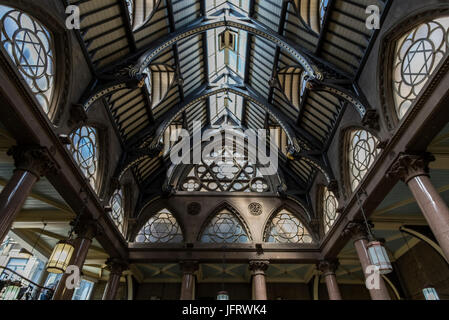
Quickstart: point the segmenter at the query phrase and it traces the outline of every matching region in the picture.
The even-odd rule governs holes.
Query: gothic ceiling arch
[[[194,96],[208,87],[223,84],[219,77],[211,78],[212,71],[209,36],[211,30],[230,30],[245,39],[245,48],[238,52],[244,62],[241,72],[226,71],[235,86],[242,84],[247,88],[252,88],[254,93],[242,98],[241,126],[249,128],[265,128],[270,123],[281,124],[298,151],[301,147],[307,151],[325,152],[346,104],[351,104],[356,107],[362,117],[367,108],[351,87],[351,83],[363,65],[365,56],[376,33],[361,26],[366,18],[363,1],[351,1],[339,0],[330,1],[323,16],[319,32],[312,32],[299,17],[293,1],[268,1],[251,0],[247,9],[226,3],[219,8],[213,8],[199,0],[168,0],[154,1],[148,20],[138,29],[134,28],[124,1],[112,0],[106,1],[70,1],[80,5],[82,21],[79,37],[94,74],[98,76],[99,87],[86,91],[84,101],[92,103],[98,99],[108,104],[115,123],[117,134],[128,150],[136,150],[141,146],[155,146],[166,125],[175,122],[189,130],[192,120],[201,120],[206,126],[211,124],[210,99],[204,99],[186,107],[187,98]],[[152,107],[151,95],[144,85],[145,79],[143,71],[149,64],[153,65],[164,64],[172,68],[176,74],[177,79],[156,108]],[[292,104],[284,90],[273,82],[282,70],[296,65],[309,75],[309,84],[302,98],[295,94],[302,91],[301,83],[296,90]],[[302,177],[301,181],[312,181],[317,169],[328,174],[329,181],[333,179],[332,173],[324,170],[326,161],[316,164],[298,159],[284,161],[291,172]],[[146,156],[139,159],[138,175],[145,181],[163,168],[161,158]],[[111,84],[107,76],[121,70],[124,77]],[[254,102],[254,94],[262,98],[272,106],[271,110]],[[377,0],[382,13],[387,9],[388,1]],[[330,80],[320,81],[321,77]]]

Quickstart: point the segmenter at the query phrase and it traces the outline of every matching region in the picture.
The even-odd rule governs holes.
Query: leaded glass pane
[[[357,187],[373,164],[379,152],[377,148],[379,142],[377,138],[367,131],[363,130],[355,130],[350,133],[350,144],[348,152],[349,172],[350,178],[351,190],[354,191]]]
[[[124,203],[123,198],[123,194],[121,189],[117,189],[114,193],[111,199],[110,205],[112,210],[111,209],[110,215],[118,229],[123,233],[124,209],[123,205]]]
[[[338,210],[338,202],[333,192],[330,192],[327,187],[324,188],[323,197],[323,201],[322,205],[323,207],[324,229],[325,233],[326,233],[331,229],[338,217],[337,208]]]
[[[49,114],[54,90],[55,66],[55,59],[53,51],[54,46],[52,34],[39,22],[29,15],[16,9],[0,5],[0,40],[4,48],[12,60],[16,65],[20,74],[21,74],[43,109],[45,113]]]
[[[159,212],[151,217],[140,231],[137,236],[135,241],[139,243],[179,243],[183,242],[183,238],[182,231],[176,219],[168,209],[164,209]]]
[[[312,238],[310,234],[298,218],[286,210],[283,210],[273,217],[268,225],[267,229],[265,233],[265,241],[273,243],[312,243]]]
[[[440,63],[447,54],[449,42],[449,17],[443,17],[419,25],[399,39],[396,44],[393,74],[393,92],[396,111],[399,119],[403,118],[427,83],[430,77],[436,70]]]
[[[201,242],[208,243],[244,243],[249,242],[249,239],[247,233],[242,225],[236,216],[227,210],[223,210],[212,218],[207,225],[203,232],[201,236]]]
[[[201,164],[195,165],[186,177],[182,181],[179,188],[183,191],[218,192],[256,192],[261,193],[270,191],[270,186],[268,182],[263,176],[257,166],[249,161],[248,157],[237,152],[225,146],[214,157],[222,160],[214,161],[203,158]]]
[[[87,126],[83,126],[70,135],[72,143],[70,147],[70,150],[75,160],[78,164],[81,170],[93,188],[96,189],[97,184],[98,166],[98,156],[97,133],[95,129]]]

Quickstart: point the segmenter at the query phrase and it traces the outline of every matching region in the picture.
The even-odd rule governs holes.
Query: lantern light
[[[2,300],[16,300],[18,296],[19,292],[21,288],[21,282],[17,280],[15,281],[8,281],[8,284],[6,284],[6,287],[2,297]]]
[[[229,300],[229,295],[227,291],[219,291],[217,294],[217,300]]]
[[[47,272],[52,273],[60,274],[65,272],[69,264],[74,251],[74,246],[67,241],[59,241],[55,247],[47,263],[46,268]]]
[[[424,296],[426,300],[440,300],[440,299],[436,290],[433,286],[429,285],[428,285],[422,290],[424,295]]]
[[[379,269],[380,274],[387,274],[392,272],[393,268],[390,261],[386,250],[382,243],[380,241],[374,240],[369,243],[367,247],[368,251],[369,259],[370,257],[371,264],[377,266]]]

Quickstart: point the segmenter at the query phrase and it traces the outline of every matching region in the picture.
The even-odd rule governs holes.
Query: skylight
[[[204,0],[205,2],[206,7],[206,11],[208,15],[211,15],[223,9],[236,7],[247,13],[249,12],[250,0]]]
[[[235,122],[239,125],[241,124],[243,101],[242,97],[232,93],[223,93],[212,96],[209,98],[210,114],[211,124],[216,124],[218,120],[224,117]]]

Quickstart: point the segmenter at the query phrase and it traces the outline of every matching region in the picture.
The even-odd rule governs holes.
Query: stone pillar
[[[70,265],[74,265],[78,267],[81,273],[83,266],[87,256],[88,251],[93,239],[98,232],[98,226],[95,221],[89,220],[81,219],[78,226],[76,226],[75,230],[77,237],[73,242],[74,248],[74,252],[72,257],[70,261]],[[74,289],[70,289],[66,287],[66,280],[69,275],[65,273],[62,276],[58,284],[57,288],[53,297],[53,300],[71,300],[73,295]]]
[[[183,274],[181,292],[180,300],[195,300],[195,273],[198,269],[198,263],[195,261],[184,261],[180,263]]]
[[[109,278],[103,295],[102,300],[115,300],[117,292],[119,287],[122,274],[128,267],[127,263],[119,259],[108,259],[106,263],[110,272]]]
[[[8,155],[14,156],[15,168],[13,175],[0,194],[0,242],[2,242],[11,228],[13,222],[31,191],[36,182],[50,170],[55,170],[56,167],[47,149],[39,146],[14,146],[8,151]]]
[[[344,232],[346,234],[351,234],[353,238],[354,244],[365,278],[372,275],[372,274],[366,272],[371,263],[368,253],[367,244],[368,246],[368,234],[365,224],[353,222],[349,223]],[[379,289],[368,289],[372,300],[391,300],[388,290],[383,279],[379,273]]]
[[[331,300],[342,300],[341,294],[339,288],[336,278],[336,271],[339,265],[337,260],[331,261],[320,261],[316,267],[323,273],[323,277],[325,280],[329,298]]]
[[[252,273],[252,284],[253,300],[267,300],[266,277],[265,272],[269,266],[269,261],[254,260],[249,262],[249,267]]]
[[[449,210],[446,204],[430,181],[428,164],[436,159],[429,153],[422,154],[414,155],[401,154],[396,162],[390,170],[389,175],[398,177],[408,185],[427,222],[439,244],[445,256],[447,261],[449,261]]]

